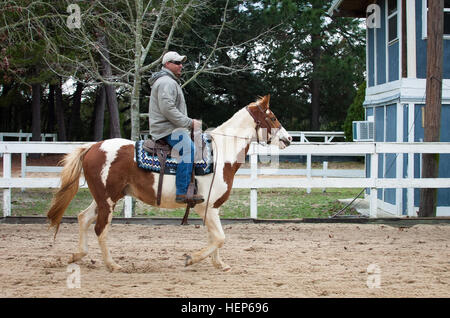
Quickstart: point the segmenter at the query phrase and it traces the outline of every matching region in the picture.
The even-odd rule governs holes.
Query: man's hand
[[[194,132],[199,131],[203,130],[202,129],[202,122],[201,120],[193,119],[193,130]]]

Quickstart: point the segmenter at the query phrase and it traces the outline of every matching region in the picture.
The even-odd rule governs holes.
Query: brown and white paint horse
[[[156,197],[159,174],[139,169],[134,157],[135,146],[133,141],[122,139],[111,139],[80,147],[63,159],[64,166],[61,176],[61,186],[54,196],[51,207],[47,214],[51,226],[56,227],[55,236],[63,215],[70,202],[78,191],[80,174],[84,171],[84,176],[94,199],[90,206],[78,215],[79,227],[79,251],[73,254],[68,262],[75,262],[87,255],[88,249],[86,230],[95,221],[95,229],[105,264],[110,271],[122,269],[113,259],[107,246],[107,236],[116,203],[126,195],[132,196],[149,205],[156,205]],[[227,121],[210,132],[213,139],[213,149],[215,161],[215,175],[197,176],[198,184],[198,193],[209,199],[193,208],[199,216],[203,218],[208,231],[209,241],[206,247],[186,257],[186,266],[196,263],[211,255],[214,267],[227,271],[231,268],[221,260],[218,249],[223,246],[225,237],[219,217],[219,208],[229,197],[235,173],[243,162],[252,140],[267,140],[282,149],[290,144],[292,138],[282,126],[269,108],[269,96],[265,96],[237,112]],[[175,202],[175,175],[165,175],[160,208],[178,208],[183,206]]]

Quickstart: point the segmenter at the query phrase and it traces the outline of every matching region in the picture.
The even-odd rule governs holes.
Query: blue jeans
[[[187,193],[187,189],[190,182],[193,166],[195,150],[195,146],[188,132],[180,129],[181,130],[175,130],[172,134],[162,138],[163,139],[176,150],[179,152],[181,158],[178,163],[176,174],[176,195],[182,195]]]

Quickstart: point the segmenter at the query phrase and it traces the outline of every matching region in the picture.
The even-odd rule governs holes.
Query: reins
[[[210,186],[206,203],[205,207],[205,211],[203,220],[203,224],[205,227],[205,222],[207,214],[210,197],[214,181],[216,173],[217,165],[217,156],[218,158],[217,152],[215,156],[214,153],[214,146],[213,149],[213,155],[214,159],[213,172],[212,180]],[[216,152],[218,148],[213,136],[211,134],[211,138],[214,143],[216,147]]]

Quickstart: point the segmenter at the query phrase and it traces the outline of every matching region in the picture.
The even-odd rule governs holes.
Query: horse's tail
[[[64,213],[69,204],[78,191],[79,185],[79,179],[82,172],[82,162],[85,155],[92,145],[87,145],[78,148],[71,153],[66,155],[62,161],[64,166],[61,175],[61,185],[58,191],[54,194],[51,206],[47,213],[47,217],[50,222],[50,227],[56,227],[55,232],[55,238]]]

